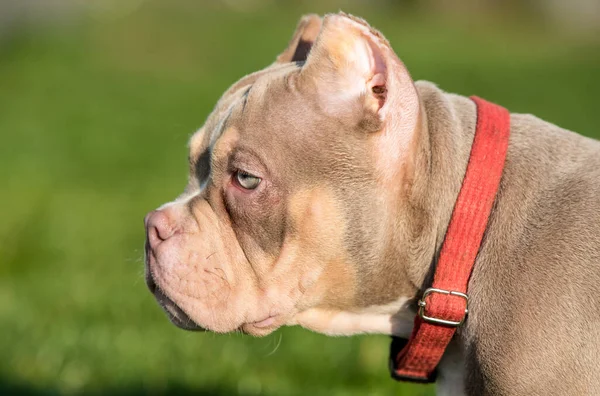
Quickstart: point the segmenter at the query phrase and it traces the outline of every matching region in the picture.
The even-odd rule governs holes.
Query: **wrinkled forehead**
[[[193,162],[209,148],[215,144],[227,129],[235,126],[239,129],[257,129],[249,127],[255,124],[261,130],[269,121],[269,113],[277,112],[276,107],[280,108],[285,106],[284,96],[290,96],[290,87],[288,83],[288,78],[299,71],[300,66],[295,63],[287,64],[276,64],[258,72],[249,75],[241,79],[233,85],[224,93],[207,119],[203,127],[194,134],[189,141],[190,159]]]

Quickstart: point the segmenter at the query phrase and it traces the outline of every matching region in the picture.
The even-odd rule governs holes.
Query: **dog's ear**
[[[322,25],[321,17],[315,14],[308,14],[301,18],[292,37],[287,48],[276,58],[276,63],[299,62],[305,61],[318,35]]]
[[[407,70],[382,34],[371,27],[364,20],[342,13],[325,16],[320,33],[301,71],[300,82],[305,89],[310,89],[316,96],[325,112],[349,121],[356,125],[363,125],[372,130],[380,130],[388,121],[414,131],[418,117],[419,101],[415,86]],[[399,118],[393,121],[390,117]]]

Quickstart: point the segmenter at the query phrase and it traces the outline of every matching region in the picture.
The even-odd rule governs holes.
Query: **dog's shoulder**
[[[501,393],[506,389],[519,390],[518,394],[586,394],[591,389],[600,390],[599,371],[594,359],[600,349],[600,337],[588,317],[600,314],[600,297],[596,292],[600,277],[600,143],[528,114],[511,114],[511,134],[508,154],[501,184],[489,225],[470,284],[470,293],[469,334],[474,329],[487,343],[472,343],[477,365],[469,368],[481,378],[496,377],[497,391]],[[564,360],[582,363],[579,368],[560,365]],[[527,331],[515,337],[514,331]],[[538,373],[553,373],[539,378]],[[582,348],[572,348],[574,341]]]
[[[462,335],[472,348],[467,351],[469,394],[480,394],[486,388],[488,393],[523,394],[583,394],[592,389],[600,391],[599,368],[593,361],[600,351],[600,336],[589,317],[600,315],[600,297],[596,292],[600,277],[600,143],[529,114],[511,114],[509,148],[500,188],[469,286],[469,319]],[[462,156],[470,150],[477,123],[477,110],[474,102],[467,97],[446,93],[432,83],[420,81],[416,83],[425,114],[430,139],[445,152],[454,153],[444,161],[445,166],[464,173]],[[565,360],[582,363],[578,368],[559,364]],[[486,383],[485,378],[494,378],[494,384]],[[572,348],[573,341],[583,347]],[[552,373],[541,378],[538,373]],[[515,335],[515,330],[528,333]]]

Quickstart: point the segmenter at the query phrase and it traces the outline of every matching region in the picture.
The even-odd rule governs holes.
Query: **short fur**
[[[362,20],[342,13],[321,18],[312,14],[302,18],[289,45],[272,66],[241,79],[223,95],[202,129],[190,140],[190,179],[184,195],[147,216],[147,283],[174,322],[182,327],[226,332],[239,329],[255,335],[266,335],[280,326],[297,324],[328,334],[385,333],[406,337],[410,333],[416,300],[429,284],[467,165],[476,122],[476,105],[468,98],[446,93],[429,82],[414,82],[383,36]],[[528,115],[512,114],[508,154],[500,188],[469,285],[469,316],[440,365],[438,392],[447,394],[494,395],[600,395],[600,292],[600,143]],[[239,170],[261,177],[257,190],[245,190],[234,182]]]

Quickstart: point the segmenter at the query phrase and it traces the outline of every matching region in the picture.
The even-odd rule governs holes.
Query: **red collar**
[[[435,380],[435,369],[457,329],[466,320],[468,309],[467,286],[484,234],[501,179],[507,151],[510,129],[510,115],[506,109],[477,97],[471,97],[477,107],[477,124],[468,165],[439,257],[432,286],[425,290],[418,304],[418,313],[415,318],[413,331],[408,341],[395,338],[392,344],[390,367],[392,375],[395,379],[421,382],[431,382]]]

